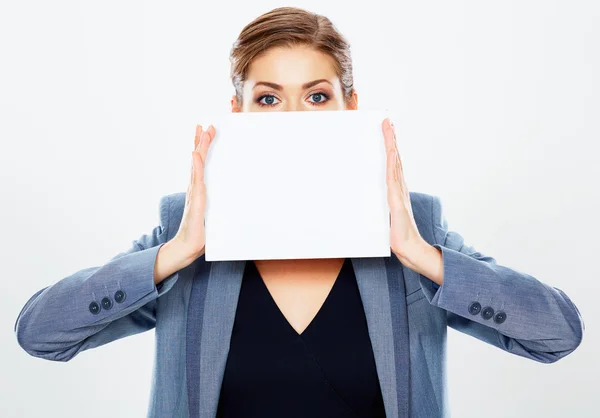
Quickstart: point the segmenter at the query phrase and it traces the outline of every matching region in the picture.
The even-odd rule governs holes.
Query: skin
[[[248,75],[243,87],[242,103],[238,103],[236,97],[231,98],[232,112],[332,110],[354,110],[358,108],[358,97],[355,92],[349,101],[344,99],[340,80],[337,76],[334,65],[335,61],[328,55],[306,46],[297,46],[293,47],[272,48],[254,60],[249,68]],[[264,85],[263,82],[276,85]],[[271,103],[265,96],[271,97]],[[311,86],[303,86],[309,82]]]
[[[344,98],[341,82],[336,73],[333,59],[328,55],[307,46],[295,46],[270,49],[253,60],[249,68],[247,79],[244,83],[241,104],[235,96],[231,99],[232,112],[305,111],[332,110],[354,110],[358,108],[358,97],[355,91],[349,99]],[[254,260],[257,268],[272,297],[292,328],[300,335],[313,319],[326,299],[343,265],[344,258],[330,259]],[[404,180],[399,152],[396,147],[395,129],[387,118],[382,124],[387,154],[387,170],[388,200],[391,218],[391,249],[402,263],[441,285],[443,281],[443,263],[440,251],[425,242],[419,233],[412,213],[408,189]]]

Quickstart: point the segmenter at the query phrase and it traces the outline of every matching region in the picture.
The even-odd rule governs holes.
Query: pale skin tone
[[[338,110],[354,110],[358,108],[358,97],[355,92],[349,99],[344,97],[341,83],[336,73],[333,59],[327,55],[306,46],[296,46],[283,48],[272,48],[254,60],[250,66],[247,79],[244,83],[241,104],[234,95],[231,101],[232,112]],[[327,259],[255,260],[256,266],[267,288],[284,316],[297,333],[301,334],[314,318],[331,290],[344,262],[343,258]],[[386,176],[391,223],[391,251],[404,265],[428,278],[441,286],[443,282],[443,259],[440,251],[425,241],[419,233],[413,216],[408,189],[403,175],[401,158],[396,145],[396,136],[394,127],[387,118],[382,124],[384,143],[387,155]],[[158,283],[173,272],[189,264],[204,253],[204,226],[205,190],[203,180],[203,164],[209,145],[215,134],[215,129],[211,126],[205,131],[198,125],[196,132],[192,180],[188,189],[184,214],[178,234],[159,251],[155,268],[155,283]]]

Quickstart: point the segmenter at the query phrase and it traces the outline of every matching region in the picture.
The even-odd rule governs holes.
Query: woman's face
[[[341,81],[336,75],[333,58],[328,55],[307,46],[272,48],[254,60],[249,67],[247,79],[244,83],[242,104],[238,104],[235,95],[231,102],[233,112],[297,111],[312,110],[353,110],[357,108],[358,100],[355,92],[350,102],[344,99]]]

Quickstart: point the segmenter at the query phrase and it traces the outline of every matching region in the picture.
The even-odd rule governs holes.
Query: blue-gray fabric
[[[544,363],[552,363],[573,352],[582,341],[585,326],[579,310],[564,292],[525,273],[497,264],[495,259],[466,244],[461,234],[449,230],[439,197],[411,191],[410,196],[415,221],[423,239],[442,252],[445,282],[441,286],[401,264],[395,256],[376,258],[351,258],[364,308],[387,417],[450,418],[446,375],[446,343],[448,326],[509,353]],[[246,261],[206,262],[202,256],[188,266],[172,274],[156,286],[153,280],[155,262],[159,249],[177,233],[183,212],[185,192],[164,195],[159,204],[160,225],[133,242],[130,248],[101,265],[80,270],[34,293],[24,305],[15,322],[14,331],[19,345],[32,356],[54,361],[68,361],[81,352],[155,328],[156,352],[147,416],[151,418],[166,417],[215,418],[244,269]],[[483,317],[487,307],[506,314],[504,321]],[[89,307],[93,301],[104,307],[94,314]],[[471,310],[473,302],[480,302],[481,312]],[[119,289],[125,293],[124,301],[114,296]]]

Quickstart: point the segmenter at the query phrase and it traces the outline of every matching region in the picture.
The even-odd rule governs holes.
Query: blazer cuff
[[[495,329],[505,336],[525,340],[549,344],[556,350],[569,349],[581,341],[581,330],[573,325],[579,323],[572,303],[563,292],[541,282],[529,275],[500,265],[479,260],[455,250],[436,244],[434,246],[442,252],[444,270],[442,287],[435,289],[431,280],[422,277],[421,282],[425,295],[431,304],[470,320]]]

